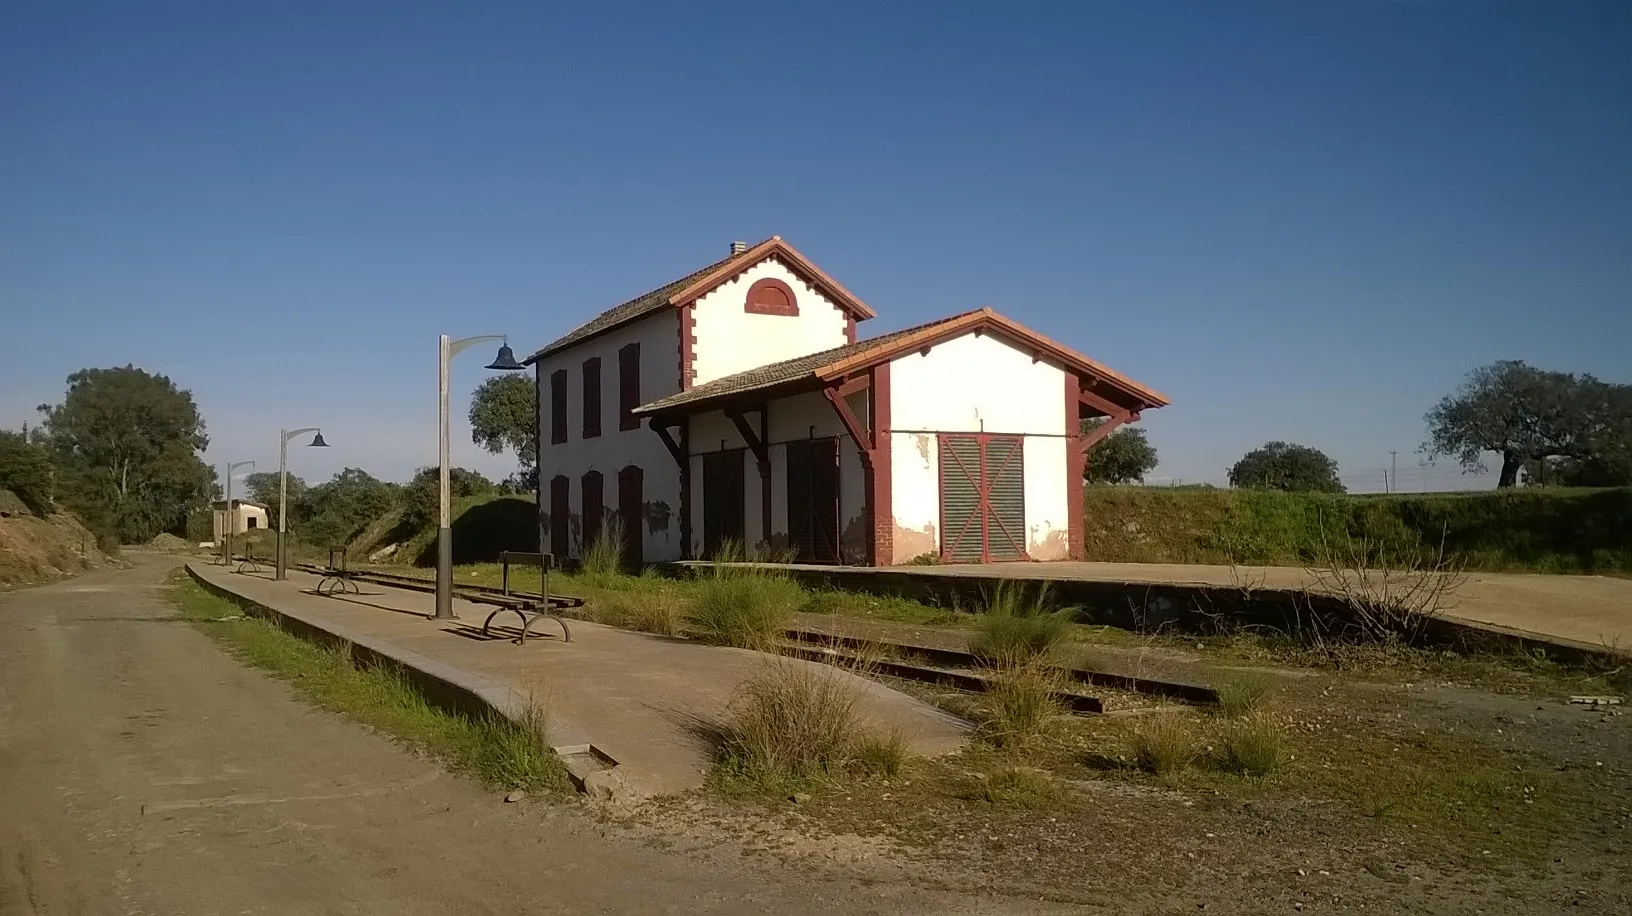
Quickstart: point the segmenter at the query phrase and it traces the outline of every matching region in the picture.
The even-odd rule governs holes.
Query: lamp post
[[[451,530],[449,412],[449,365],[452,357],[474,344],[500,339],[501,345],[495,359],[484,368],[492,370],[519,370],[525,368],[515,359],[504,335],[484,335],[452,340],[446,335],[439,335],[439,506],[437,544],[437,568],[434,615],[436,619],[452,619],[452,547]]]
[[[287,477],[287,449],[289,441],[296,436],[309,432],[316,434],[307,447],[328,447],[319,428],[311,427],[285,431],[280,429],[280,456],[278,518],[278,527],[276,538],[275,580],[281,581],[286,579],[286,550],[285,546],[287,505],[286,483]]]
[[[223,550],[223,562],[225,566],[231,567],[231,547],[233,531],[236,523],[236,515],[233,510],[232,489],[233,472],[240,467],[252,467],[256,464],[252,460],[228,464],[225,473],[225,501]]]

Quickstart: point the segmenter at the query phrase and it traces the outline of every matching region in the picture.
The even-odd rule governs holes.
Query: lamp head
[[[328,447],[328,444],[324,440],[321,431],[318,431],[307,447]]]
[[[512,371],[526,368],[517,361],[506,339],[501,346],[496,357],[493,362],[485,367],[490,370],[499,370]]]

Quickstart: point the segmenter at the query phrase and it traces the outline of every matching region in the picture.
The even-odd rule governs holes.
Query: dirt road
[[[0,596],[0,914],[231,914],[804,913],[980,913],[1041,912],[1015,900],[934,895],[866,865],[841,865],[820,874],[744,857],[730,846],[666,849],[617,828],[604,828],[576,803],[512,804],[334,715],[306,706],[290,688],[240,664],[174,614],[160,591],[168,563],[149,557],[132,570],[100,572],[52,586]]]

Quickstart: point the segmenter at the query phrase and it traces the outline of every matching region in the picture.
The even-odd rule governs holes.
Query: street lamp
[[[281,581],[286,579],[286,550],[285,545],[287,508],[286,503],[287,455],[288,444],[292,438],[311,431],[316,434],[307,447],[328,447],[319,428],[311,427],[285,431],[280,429],[280,457],[278,519],[278,530],[276,536],[276,549],[275,580]]]
[[[236,515],[233,510],[232,499],[232,486],[233,472],[240,467],[253,467],[256,463],[252,460],[228,464],[225,473],[225,516],[223,528],[225,533],[223,541],[224,551],[223,562],[225,566],[231,566],[232,559],[231,548],[233,529],[236,523]]]
[[[439,524],[437,538],[437,568],[434,615],[436,619],[452,619],[452,558],[449,445],[449,364],[453,356],[474,344],[495,340],[502,341],[497,356],[485,369],[511,371],[525,368],[515,359],[504,335],[481,335],[453,341],[446,335],[439,335]]]

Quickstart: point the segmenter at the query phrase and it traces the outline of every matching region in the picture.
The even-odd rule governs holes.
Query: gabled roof
[[[991,330],[1036,353],[1052,358],[1086,378],[1105,383],[1107,396],[1133,410],[1165,406],[1170,403],[1166,396],[1138,383],[1085,356],[1035,332],[985,307],[843,346],[751,369],[697,386],[636,408],[635,414],[648,415],[670,412],[692,413],[711,408],[707,405],[760,391],[840,380],[855,372],[886,362],[912,350],[976,331]]]
[[[774,236],[753,246],[610,309],[538,350],[522,362],[529,364],[666,308],[685,306],[750,268],[770,258],[777,258],[841,309],[859,321],[875,317],[875,312],[778,236]]]

